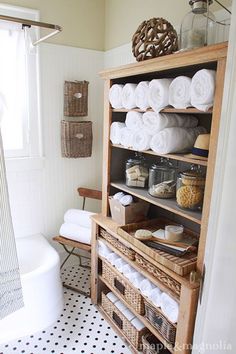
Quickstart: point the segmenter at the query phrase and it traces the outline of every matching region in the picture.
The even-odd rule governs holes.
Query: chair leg
[[[67,248],[66,251],[68,254],[68,255],[63,262],[60,267],[60,269],[62,269],[64,265],[67,261],[71,255],[72,255],[75,248],[72,248],[71,252],[70,250],[69,252]]]

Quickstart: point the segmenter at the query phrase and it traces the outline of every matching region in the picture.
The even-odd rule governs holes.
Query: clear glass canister
[[[163,163],[163,160],[160,165],[154,164],[153,164],[149,170],[149,188],[148,190],[150,195],[151,195],[158,198],[171,198],[175,197],[176,191],[176,171],[175,169],[170,162],[167,161]]]
[[[130,187],[133,187],[144,188],[147,186],[148,176],[148,169],[146,165],[145,159],[141,156],[138,155],[134,157],[136,158],[131,158],[126,161],[126,185]]]
[[[201,210],[202,208],[204,196],[205,180],[205,175],[200,168],[192,167],[191,169],[183,172],[180,172],[177,179],[177,187],[176,198],[178,206],[184,209],[197,210]]]

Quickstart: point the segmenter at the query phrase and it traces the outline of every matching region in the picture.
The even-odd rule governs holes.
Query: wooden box
[[[123,206],[119,201],[111,197],[109,197],[109,202],[111,213],[112,219],[121,225],[125,225],[131,223],[133,223],[145,220],[149,209],[150,204],[146,202],[141,200],[136,201],[133,203],[127,206]]]

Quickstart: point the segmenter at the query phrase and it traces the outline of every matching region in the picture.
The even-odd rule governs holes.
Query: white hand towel
[[[138,289],[140,289],[140,286],[141,282],[146,278],[139,273],[137,272],[134,273],[131,273],[131,277],[130,275],[129,280],[132,284],[132,285]]]
[[[165,316],[173,323],[177,323],[178,319],[179,311],[179,306],[177,302],[171,298],[168,294],[164,293],[162,293],[161,298],[161,308]]]
[[[157,287],[155,287],[155,288],[151,290],[150,294],[147,296],[149,299],[155,306],[160,307],[161,307],[161,299],[162,291]]]
[[[118,192],[114,195],[113,196],[114,199],[119,201],[121,198],[125,196],[126,195],[122,192]]]
[[[126,263],[122,258],[119,259],[114,262],[115,269],[116,268],[119,272],[123,273],[123,267],[127,265],[127,261]]]
[[[147,279],[144,279],[140,284],[140,290],[143,295],[148,297],[149,295],[150,297],[151,289],[152,291],[155,287],[155,286],[152,282]]]
[[[123,311],[123,315],[129,320],[127,321],[130,321],[135,318],[135,316],[127,307],[127,309]]]
[[[139,112],[133,111],[131,111],[126,114],[126,118],[125,123],[128,129],[132,130],[133,132],[138,131],[142,128],[143,123],[142,116],[143,114]]]
[[[110,139],[113,145],[114,144],[120,144],[121,133],[121,129],[126,127],[125,124],[125,123],[118,122],[114,122],[111,124],[110,133]]]
[[[67,223],[79,225],[86,228],[91,228],[92,222],[90,217],[95,214],[93,213],[88,211],[77,209],[70,209],[65,213],[64,218],[64,222]]]
[[[136,316],[131,322],[134,327],[139,331],[140,331],[145,328],[145,326]]]
[[[69,223],[66,223],[62,224],[59,232],[61,236],[70,239],[83,243],[87,244],[91,244],[91,229],[80,226],[75,224]]]
[[[120,109],[123,108],[122,101],[122,93],[124,85],[120,84],[116,84],[112,85],[109,91],[109,100],[112,107],[116,109]]]
[[[150,147],[151,135],[150,135],[143,129],[139,131],[136,131],[133,136],[133,148],[138,151],[144,151],[150,149]]]
[[[162,154],[175,153],[179,153],[186,152],[192,149],[196,140],[196,139],[199,134],[203,134],[207,132],[205,128],[200,126],[195,128],[181,128],[177,127],[167,128],[161,131],[152,137],[150,144],[151,149],[157,153]]]
[[[151,112],[147,112],[143,114],[143,120],[144,128],[147,133],[152,136],[156,134],[160,131],[166,128],[173,127],[180,127],[191,128],[196,127],[198,123],[198,119],[196,117],[189,115],[171,114],[161,113]]]
[[[119,300],[117,296],[111,292],[110,292],[106,294],[107,298],[113,303],[115,304],[118,300]]]
[[[186,76],[180,76],[176,78],[175,78],[170,85],[169,90],[169,104],[178,109],[185,109],[191,105],[190,91],[191,83],[192,79]]]
[[[143,110],[145,110],[150,107],[148,100],[149,82],[150,81],[140,81],[135,90],[135,102],[137,107]]]
[[[135,98],[135,90],[137,86],[137,84],[127,83],[124,87],[122,91],[122,104],[125,109],[131,109],[136,107]]]
[[[113,252],[109,254],[106,259],[107,259],[107,261],[113,265],[114,265],[115,262],[119,259],[121,258],[115,253]]]
[[[133,140],[134,132],[126,127],[124,128],[122,128],[120,132],[120,144],[127,148],[129,148],[133,147]]]
[[[115,305],[122,313],[128,309],[124,304],[122,301],[117,301],[115,304]]]
[[[154,79],[150,82],[149,87],[148,98],[149,104],[155,112],[159,112],[169,104],[169,87],[173,79]]]
[[[191,104],[198,109],[204,111],[206,111],[213,106],[214,95],[215,91],[215,80],[216,72],[213,70],[204,69],[200,70],[193,76],[191,86]]]
[[[130,195],[125,195],[120,199],[120,203],[124,206],[127,206],[133,203],[133,197]]]

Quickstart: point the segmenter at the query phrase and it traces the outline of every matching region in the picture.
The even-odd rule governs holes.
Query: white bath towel
[[[136,131],[133,136],[133,148],[138,151],[144,151],[150,149],[150,147],[151,135],[147,133],[148,132],[143,129],[139,131]]]
[[[143,123],[142,116],[143,114],[139,112],[133,111],[131,111],[126,114],[126,118],[125,123],[128,129],[132,130],[133,132],[138,131],[142,128]]]
[[[114,263],[115,268],[120,272],[123,273],[123,267],[127,265],[127,262],[125,261],[121,258],[119,259],[117,259]]]
[[[90,217],[95,214],[93,213],[88,211],[77,209],[69,209],[64,215],[64,222],[67,223],[79,225],[86,228],[91,228],[92,222]]]
[[[120,109],[123,108],[122,101],[122,93],[124,85],[120,84],[116,84],[112,85],[109,91],[109,100],[112,107],[116,109]]]
[[[133,145],[133,140],[134,132],[126,127],[124,128],[122,128],[120,132],[120,144],[127,148],[131,148]]]
[[[178,109],[184,109],[190,106],[191,106],[190,90],[191,84],[192,79],[186,76],[180,76],[176,78],[175,78],[170,85],[169,90],[169,104]]]
[[[111,252],[112,254],[112,250],[100,240],[98,240],[98,254],[105,258],[107,258],[107,257]]]
[[[130,83],[126,83],[122,91],[122,106],[126,109],[131,109],[136,107],[135,98],[135,90],[137,86],[137,84]]]
[[[127,321],[130,321],[135,318],[135,316],[128,308],[122,312],[124,316],[129,320]]]
[[[137,107],[143,110],[145,110],[150,107],[148,100],[149,82],[150,81],[140,81],[135,90],[135,102]]]
[[[177,323],[178,319],[179,311],[179,304],[174,300],[167,294],[163,292],[161,296],[161,308],[165,316],[173,323]]]
[[[133,203],[133,198],[132,196],[127,194],[128,195],[124,195],[120,200],[120,202],[123,206],[127,206]]]
[[[127,278],[129,279],[128,277],[133,273],[137,272],[136,271],[133,267],[128,264],[124,266],[122,270],[123,271],[123,275]]]
[[[164,108],[169,104],[169,87],[173,79],[154,79],[150,82],[149,86],[148,99],[150,107],[156,112],[158,112]]]
[[[216,72],[213,70],[203,69],[201,70],[200,70],[193,76],[191,86],[191,105],[202,111],[206,111],[213,106],[214,97],[215,89],[215,80]]]
[[[119,201],[121,198],[125,196],[126,195],[122,192],[117,192],[117,193],[113,195],[113,197],[114,199]]]
[[[140,331],[145,328],[145,326],[136,316],[131,322],[132,325],[139,331]]]
[[[150,297],[151,292],[155,287],[155,286],[152,282],[147,279],[144,279],[140,284],[140,290],[143,295],[148,297],[149,295]]]
[[[122,301],[117,301],[115,304],[115,305],[122,313],[128,309]]]
[[[177,127],[167,128],[161,131],[152,137],[150,145],[151,149],[157,153],[162,154],[175,153],[179,153],[186,152],[192,149],[196,140],[196,139],[199,134],[204,134],[207,132],[205,128],[200,126],[195,128],[181,128]]]
[[[110,292],[106,294],[107,298],[113,303],[115,304],[118,300],[119,300],[117,296],[111,292]]]
[[[129,280],[132,284],[132,285],[138,289],[140,289],[140,285],[143,280],[145,279],[147,279],[138,272],[134,272],[136,273],[131,273],[130,278],[129,276]]]
[[[125,123],[118,122],[114,122],[111,124],[110,131],[110,139],[113,145],[114,144],[120,144],[121,133],[121,129],[126,127]]]
[[[161,299],[162,291],[157,287],[155,287],[155,288],[151,290],[150,294],[147,296],[148,298],[155,306],[160,307],[161,307]]]
[[[116,261],[121,258],[115,253],[113,252],[111,253],[106,257],[107,261],[113,265],[114,265],[115,261]]]
[[[70,239],[83,243],[87,244],[91,244],[91,229],[74,224],[70,223],[63,223],[60,228],[60,232],[59,230],[60,235],[66,238]]]
[[[153,112],[147,112],[143,114],[143,120],[144,128],[147,133],[152,136],[156,134],[160,131],[166,128],[171,127],[180,127],[191,128],[196,127],[198,123],[198,119],[195,117],[191,115],[183,114],[184,115],[176,114],[159,113]]]

